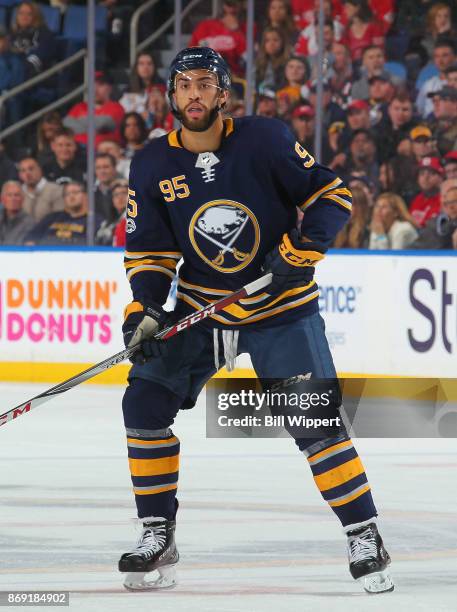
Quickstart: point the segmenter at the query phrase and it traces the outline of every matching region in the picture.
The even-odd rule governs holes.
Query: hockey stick
[[[141,344],[139,343],[121,351],[99,363],[38,395],[24,403],[0,415],[0,426],[1,426],[51,399],[54,396],[62,393],[92,378],[129,358],[137,351]],[[268,273],[238,290],[207,306],[185,317],[173,325],[166,328],[155,335],[156,339],[166,340],[178,333],[206,318],[220,311],[225,307],[267,286],[271,282],[272,274]]]

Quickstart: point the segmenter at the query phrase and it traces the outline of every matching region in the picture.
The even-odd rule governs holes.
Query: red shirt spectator
[[[124,215],[115,227],[113,237],[113,247],[125,247],[126,241],[126,216]]]
[[[424,227],[428,220],[438,215],[440,211],[440,187],[443,179],[444,171],[438,158],[434,157],[426,157],[421,160],[419,166],[418,183],[422,191],[413,200],[410,207],[410,212],[418,227]]]
[[[117,102],[111,100],[112,82],[103,72],[97,72],[95,86],[95,125],[96,129],[95,146],[105,140],[111,140],[120,143],[120,134],[119,127],[125,112],[123,107]],[[72,107],[64,120],[64,125],[73,130],[75,137],[75,141],[79,144],[87,145],[88,106],[86,102],[80,102]]]
[[[219,19],[208,19],[199,23],[193,33],[191,39],[189,46],[207,46],[212,48],[223,56],[229,65],[233,73],[243,77],[243,64],[242,57],[246,50],[246,44],[245,29],[239,20],[240,4],[232,0],[225,0],[223,4],[223,16]]]
[[[376,46],[384,48],[384,35],[381,26],[375,22],[368,22],[361,37],[357,37],[349,26],[347,29],[344,38],[342,42],[349,48],[351,55],[353,61],[361,60],[364,49],[370,46]]]
[[[297,29],[301,30],[305,28],[309,25],[314,22],[315,17],[314,16],[315,12],[319,10],[319,0],[291,0],[291,6],[295,24]],[[324,0],[324,12],[327,18],[331,16],[338,21],[342,21],[343,15],[342,3],[341,0]]]
[[[363,50],[370,46],[376,46],[384,48],[384,34],[381,25],[377,23],[371,10],[367,0],[345,0],[344,7],[345,18],[347,19],[347,24],[343,42],[349,48],[353,62],[362,59]]]

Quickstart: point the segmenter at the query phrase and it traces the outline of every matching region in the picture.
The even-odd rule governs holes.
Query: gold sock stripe
[[[129,458],[129,463],[130,471],[132,476],[151,476],[162,475],[177,472],[179,469],[179,454],[168,457],[153,459],[143,459]]]
[[[316,484],[321,492],[328,490],[341,485],[361,474],[365,471],[359,456],[323,473],[314,477]]]
[[[149,495],[156,494],[172,490],[177,489],[177,484],[173,484],[157,488],[145,489],[141,489],[133,488],[135,495]]]

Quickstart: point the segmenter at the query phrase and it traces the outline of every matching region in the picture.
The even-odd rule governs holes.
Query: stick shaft
[[[18,406],[0,415],[0,426],[4,425],[47,401],[56,395],[63,393],[109,369],[129,358],[139,349],[141,343],[123,350],[49,389]],[[227,306],[265,287],[270,284],[272,275],[269,273],[248,284],[218,301],[203,308],[185,317],[173,325],[155,335],[156,339],[165,340],[220,311]]]

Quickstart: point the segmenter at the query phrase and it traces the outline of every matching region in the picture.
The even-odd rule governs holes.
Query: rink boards
[[[317,276],[320,289],[320,309],[326,323],[326,331],[338,371],[350,375],[444,377],[454,377],[457,340],[457,261],[455,252],[371,251],[333,250],[319,266]],[[48,249],[4,247],[0,249],[0,380],[44,382],[60,381],[120,350],[122,346],[121,327],[124,307],[132,298],[124,275],[121,249]],[[129,366],[121,365],[98,377],[94,382],[123,383]],[[249,358],[244,355],[238,358],[238,375],[253,376]]]

